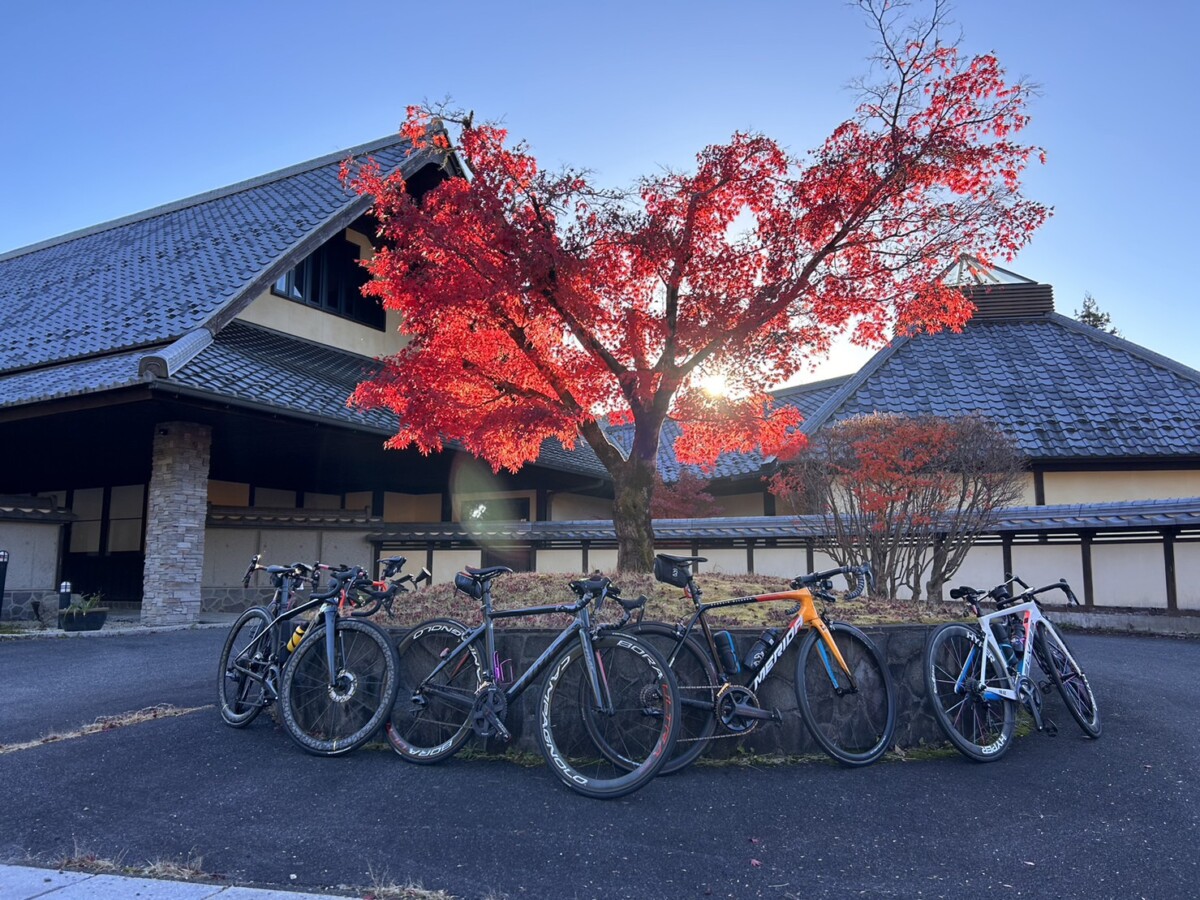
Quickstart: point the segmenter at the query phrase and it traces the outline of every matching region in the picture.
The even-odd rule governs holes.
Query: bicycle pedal
[[[778,708],[772,708],[771,713],[771,721],[778,723],[783,723],[783,716],[781,710]]]

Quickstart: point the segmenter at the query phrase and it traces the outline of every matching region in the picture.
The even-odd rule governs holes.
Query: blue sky
[[[482,118],[501,119],[547,164],[570,163],[594,170],[598,183],[621,185],[660,166],[687,167],[698,149],[739,129],[759,129],[799,152],[815,147],[854,107],[848,81],[864,72],[872,38],[859,12],[839,0],[708,2],[541,2],[340,5],[306,0],[179,3],[61,1],[6,5],[0,36],[0,252],[248,178],[392,133],[410,102],[450,97]],[[1200,66],[1192,45],[1200,28],[1200,6],[1068,0],[960,0],[954,13],[967,51],[995,51],[1010,73],[1043,85],[1026,138],[1046,148],[1049,162],[1027,178],[1028,193],[1057,211],[1011,268],[1054,287],[1058,310],[1071,315],[1089,290],[1129,339],[1200,369],[1200,330],[1189,315],[1195,209],[1200,208],[1195,142]],[[856,361],[840,357],[815,376],[839,375]]]

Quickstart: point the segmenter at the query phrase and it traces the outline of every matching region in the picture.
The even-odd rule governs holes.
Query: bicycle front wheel
[[[302,748],[316,755],[333,756],[349,752],[364,743],[380,728],[390,712],[396,696],[398,664],[395,648],[387,634],[377,626],[359,619],[337,618],[334,622],[333,649],[333,676],[331,684],[325,624],[315,623],[288,660],[283,672],[280,696],[281,711],[286,730]]]
[[[1102,729],[1097,703],[1087,678],[1069,650],[1062,636],[1047,621],[1040,621],[1037,625],[1035,644],[1039,661],[1056,687],[1070,713],[1087,736],[1094,739],[1100,736]]]
[[[552,662],[540,693],[538,735],[541,750],[554,774],[573,791],[592,798],[609,799],[627,795],[648,783],[671,756],[677,729],[677,694],[675,676],[657,651],[627,634],[618,633],[599,637],[593,641],[595,668],[602,703],[597,705],[582,643],[568,647]]]
[[[268,629],[272,620],[266,610],[260,607],[252,607],[241,614],[229,632],[221,654],[218,679],[219,707],[222,718],[229,726],[240,728],[249,725],[269,701],[264,685],[269,669],[272,650]]]
[[[937,721],[951,743],[966,757],[980,763],[999,759],[1009,748],[1016,721],[1016,700],[997,696],[995,688],[1011,690],[1012,685],[1003,662],[985,641],[978,627],[950,622],[939,627],[931,635],[925,655],[925,686]],[[986,654],[986,661],[981,665],[980,654]]]
[[[401,642],[399,648],[399,688],[386,733],[392,748],[406,761],[424,764],[435,763],[456,753],[472,733],[472,709],[484,674],[482,653],[477,644],[470,644],[463,656],[433,677],[429,677],[440,662],[462,643],[469,630],[466,625],[451,619],[437,619],[418,624]]]
[[[844,670],[818,630],[811,629],[800,647],[797,663],[795,686],[801,715],[810,732],[827,754],[845,765],[860,766],[874,762],[888,750],[895,726],[895,702],[893,685],[883,655],[864,633],[849,624],[835,622],[828,626],[829,636],[848,668]]]
[[[704,752],[717,726],[714,706],[717,677],[714,665],[699,643],[690,636],[682,640],[672,626],[657,621],[638,625],[630,631],[641,640],[652,645],[668,662],[678,684],[679,717],[678,734],[673,752],[658,774],[671,774],[688,766]]]

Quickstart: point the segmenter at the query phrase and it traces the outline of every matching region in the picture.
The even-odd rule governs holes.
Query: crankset
[[[492,686],[486,688],[476,696],[471,715],[472,726],[476,734],[485,738],[499,737],[506,741],[512,737],[503,723],[507,712],[507,700],[503,691],[496,687]]]
[[[761,719],[778,722],[783,721],[779,710],[764,710],[753,692],[747,687],[735,685],[726,685],[727,689],[721,692],[716,700],[715,710],[718,719],[727,730],[735,734],[749,734]]]

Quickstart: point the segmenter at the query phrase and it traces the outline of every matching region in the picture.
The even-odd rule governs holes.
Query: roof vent
[[[1053,292],[1052,285],[1033,283],[1019,284],[999,284],[964,286],[960,289],[977,306],[972,321],[982,320],[1044,318],[1054,311]]]

